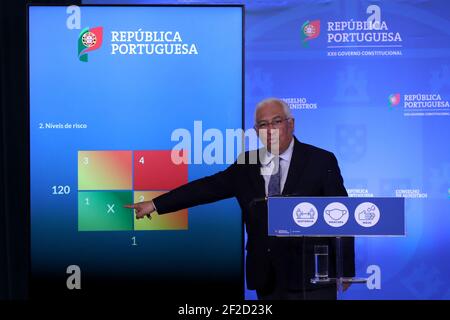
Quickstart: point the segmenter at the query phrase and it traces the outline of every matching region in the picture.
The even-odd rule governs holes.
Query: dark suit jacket
[[[260,173],[260,166],[259,159],[248,165],[250,159],[257,159],[258,151],[251,151],[241,154],[240,159],[225,170],[210,176],[193,181],[158,197],[153,200],[159,214],[171,212],[232,197],[236,197],[242,210],[243,217],[248,235],[246,268],[247,284],[249,289],[263,289],[271,277],[276,273],[276,281],[280,281],[281,286],[291,290],[311,289],[310,278],[314,277],[314,254],[313,250],[315,244],[325,244],[329,245],[330,276],[335,274],[335,238],[323,237],[305,237],[291,238],[271,237],[267,236],[267,206],[264,202],[254,203],[254,198],[265,198],[265,188],[264,179]],[[301,143],[295,138],[294,147],[287,178],[282,195],[311,196],[347,196],[336,158],[332,153],[307,144]],[[344,276],[354,276],[354,238],[342,238],[343,266]],[[240,164],[243,156],[246,164]]]

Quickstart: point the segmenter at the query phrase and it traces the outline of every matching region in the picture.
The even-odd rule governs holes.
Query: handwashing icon
[[[381,217],[381,213],[377,205],[371,202],[363,202],[357,206],[354,212],[354,216],[357,223],[361,226],[366,228],[370,227],[374,227],[379,221]]]
[[[331,219],[336,220],[340,220],[346,213],[347,215],[347,210],[342,210],[335,208],[336,209],[326,210],[325,212]]]
[[[315,213],[313,209],[311,208],[309,212],[302,212],[299,207],[299,209],[296,211],[296,215],[297,219],[314,219],[314,215]]]
[[[374,219],[375,217],[375,212],[374,214],[375,209],[375,207],[373,204],[372,206],[363,211],[359,212],[358,217],[359,220],[366,221],[370,221]]]

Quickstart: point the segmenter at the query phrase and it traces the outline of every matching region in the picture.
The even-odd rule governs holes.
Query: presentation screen
[[[30,115],[31,277],[31,298],[109,296],[134,298],[140,294],[150,297],[241,297],[243,293],[243,231],[240,209],[234,198],[137,220],[132,210],[123,207],[127,204],[149,200],[190,181],[215,173],[227,167],[226,158],[207,152],[212,139],[206,132],[224,133],[228,128],[241,129],[243,125],[243,6],[28,6],[29,107]]]

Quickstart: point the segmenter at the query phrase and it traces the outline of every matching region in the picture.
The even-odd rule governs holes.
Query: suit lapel
[[[288,174],[282,194],[285,195],[291,195],[295,194],[295,188],[298,184],[305,169],[308,159],[308,155],[306,149],[303,144],[294,137],[294,147],[292,156],[288,172]]]
[[[262,198],[266,196],[265,191],[265,182],[263,177],[261,174],[261,163],[259,157],[259,153],[260,152],[256,151],[258,153],[257,156],[257,164],[249,164],[249,175],[254,189],[256,193],[255,196],[257,198]]]

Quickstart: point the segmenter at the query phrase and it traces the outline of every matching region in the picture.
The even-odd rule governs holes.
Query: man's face
[[[275,102],[269,102],[261,106],[257,111],[255,128],[259,137],[268,150],[270,152],[277,153],[277,149],[280,154],[287,149],[293,136],[294,126],[294,119],[290,119],[286,120],[287,117],[284,112],[282,105]]]

